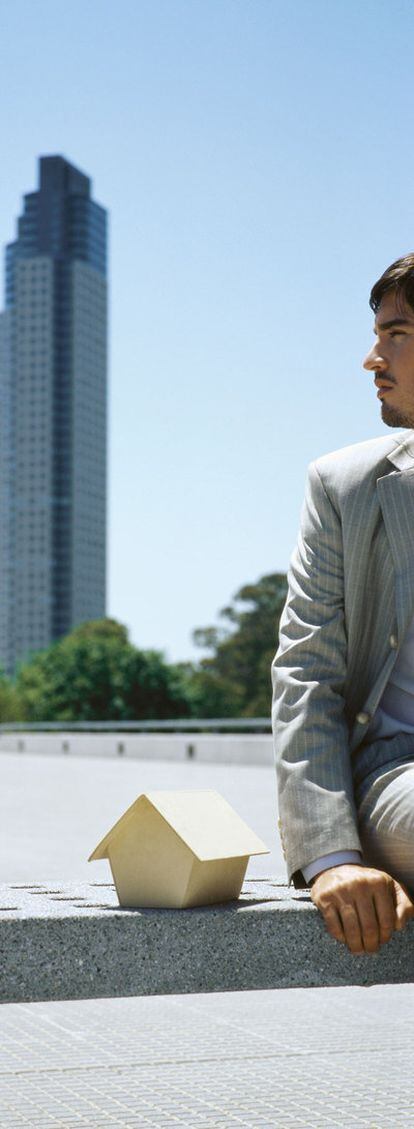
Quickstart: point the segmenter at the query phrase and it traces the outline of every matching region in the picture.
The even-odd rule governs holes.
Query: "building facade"
[[[0,665],[7,674],[14,674],[17,664],[70,631],[77,624],[105,616],[106,596],[107,369],[107,218],[105,210],[91,198],[90,179],[60,156],[41,156],[39,190],[25,195],[16,240],[6,247],[6,308],[0,316]]]

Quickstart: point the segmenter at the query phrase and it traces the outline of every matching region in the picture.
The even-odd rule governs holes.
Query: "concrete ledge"
[[[277,879],[246,881],[239,901],[223,905],[191,910],[127,910],[119,907],[112,884],[95,883],[79,886],[0,885],[0,1001],[10,1002],[282,988],[313,986],[336,986],[410,982],[414,980],[414,922],[373,956],[352,957],[347,950],[329,937],[307,892],[290,890]]]
[[[103,732],[45,731],[23,731],[10,732],[4,729],[0,733],[0,752],[16,752],[21,754],[62,755],[78,757],[103,757],[145,760],[157,760],[208,763],[249,765],[274,765],[272,738],[270,734],[220,733],[200,733],[196,732],[168,733],[131,733],[127,731]]]

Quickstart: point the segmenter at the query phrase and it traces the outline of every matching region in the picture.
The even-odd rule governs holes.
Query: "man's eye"
[[[392,338],[396,336],[404,336],[404,335],[403,331],[399,330],[393,330],[395,331],[390,331],[390,337]]]

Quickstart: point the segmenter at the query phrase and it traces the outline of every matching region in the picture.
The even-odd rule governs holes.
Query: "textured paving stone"
[[[0,1000],[4,1002],[227,991],[310,986],[414,982],[414,921],[374,955],[355,957],[328,935],[307,891],[293,891],[276,879],[246,881],[238,901],[184,910],[120,908],[112,885],[13,885],[0,887]]]
[[[125,1126],[184,1126],[188,1129],[241,1126],[253,1129],[287,1129],[294,1126],[309,1129],[400,1129],[414,1124],[414,1085],[410,1065],[414,1035],[414,986],[300,990],[225,995],[96,1001],[4,1006],[1,1011],[0,1074],[0,1125],[44,1129],[48,1126]]]

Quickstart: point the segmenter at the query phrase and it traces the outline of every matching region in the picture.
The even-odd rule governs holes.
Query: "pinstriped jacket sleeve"
[[[298,886],[305,885],[301,869],[320,857],[340,850],[360,850],[353,791],[348,728],[344,712],[344,691],[347,661],[347,644],[345,627],[342,535],[340,515],[322,480],[318,464],[310,465],[298,543],[290,563],[288,596],[280,623],[279,647],[272,667],[273,693],[272,719],[279,798],[279,823],[289,877]]]

